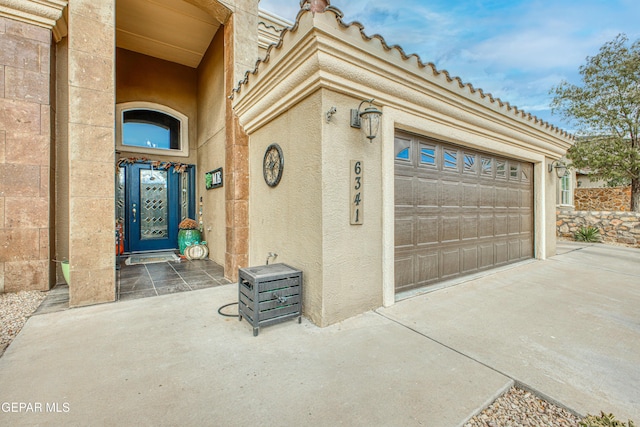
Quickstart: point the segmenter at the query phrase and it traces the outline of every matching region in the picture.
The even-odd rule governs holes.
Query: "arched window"
[[[168,107],[158,104],[143,102],[129,102],[117,105],[117,149],[121,151],[178,156],[189,156],[188,135],[188,117]]]

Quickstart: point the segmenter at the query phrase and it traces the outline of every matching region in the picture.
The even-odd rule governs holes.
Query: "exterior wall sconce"
[[[337,108],[334,106],[329,110],[328,110],[325,115],[327,124],[328,123],[330,122],[333,115],[337,112]]]
[[[351,109],[351,127],[362,129],[370,143],[371,141],[376,138],[379,128],[382,112],[372,105],[374,98],[369,100],[364,100],[359,104],[358,109]],[[365,102],[370,104],[361,113],[360,109]]]
[[[561,178],[565,176],[569,173],[569,171],[565,163],[561,161],[553,161],[552,163],[548,165],[548,172],[550,173],[555,169],[556,174],[558,178]]]

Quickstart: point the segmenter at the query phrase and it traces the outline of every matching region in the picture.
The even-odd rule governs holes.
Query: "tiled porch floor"
[[[211,260],[183,260],[176,262],[167,262],[138,265],[126,265],[122,262],[118,275],[117,292],[119,301],[155,296],[212,287],[230,283],[230,281],[224,278],[224,268]]]
[[[224,277],[224,268],[211,260],[186,260],[148,264],[132,265],[125,265],[126,256],[120,260],[120,269],[116,271],[116,283],[117,301],[122,301],[188,291],[218,286],[232,283]],[[34,314],[41,314],[64,310],[69,308],[69,292],[67,284],[58,285],[49,292],[46,298]]]

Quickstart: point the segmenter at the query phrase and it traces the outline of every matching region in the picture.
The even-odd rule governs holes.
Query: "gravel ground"
[[[17,293],[10,293],[0,294],[0,356],[22,328],[31,314],[37,309],[46,296],[46,292],[34,291],[21,291]]]
[[[514,387],[497,399],[486,409],[466,423],[464,427],[509,427],[524,426],[577,427],[581,419],[568,411],[541,399],[532,393],[518,388]]]

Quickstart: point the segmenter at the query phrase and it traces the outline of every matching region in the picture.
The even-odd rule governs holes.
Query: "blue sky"
[[[579,67],[586,63],[586,57],[596,55],[600,47],[620,33],[625,33],[632,42],[640,38],[640,0],[535,0],[529,1],[505,0],[397,0],[386,2],[370,0],[332,0],[330,4],[344,12],[344,22],[358,21],[364,25],[366,34],[381,34],[389,45],[398,44],[409,54],[416,52],[424,62],[433,62],[439,70],[444,69],[468,83],[568,131],[572,131],[570,124],[562,122],[559,117],[551,115],[549,90],[563,80],[580,85]],[[260,0],[261,8],[293,21],[299,10],[299,0]]]

